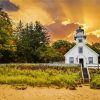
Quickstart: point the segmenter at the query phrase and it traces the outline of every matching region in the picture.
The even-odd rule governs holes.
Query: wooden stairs
[[[82,67],[82,71],[83,83],[88,84],[90,81],[90,76],[89,71],[87,67],[86,68]]]

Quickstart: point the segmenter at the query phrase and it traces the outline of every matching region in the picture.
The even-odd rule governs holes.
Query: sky
[[[34,22],[37,20],[41,22],[47,29],[51,37],[51,41],[55,41],[61,39],[71,41],[75,40],[73,39],[75,32],[75,30],[80,26],[82,26],[83,27],[85,31],[87,36],[87,40],[89,43],[96,42],[100,42],[100,0],[0,0],[0,6],[1,6],[6,10],[13,21],[14,23],[18,23],[20,19],[21,20],[25,23],[30,22]]]

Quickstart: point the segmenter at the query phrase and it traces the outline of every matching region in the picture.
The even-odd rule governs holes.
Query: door
[[[79,60],[79,64],[83,65],[81,66],[84,67],[84,62],[83,58],[80,58]]]

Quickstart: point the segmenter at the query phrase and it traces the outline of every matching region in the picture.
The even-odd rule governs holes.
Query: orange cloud
[[[100,22],[99,17],[100,19],[100,12],[99,14],[100,8],[100,0],[5,0],[8,1],[14,4],[19,7],[19,8],[20,9],[15,12],[8,12],[10,16],[16,24],[19,20],[22,20],[24,22],[33,22],[37,20],[39,21],[46,26],[47,26],[49,31],[51,31],[53,38],[54,39],[60,39],[58,38],[64,39],[66,38],[70,40],[72,39],[73,32],[77,27],[78,25],[82,25],[84,27],[87,34],[94,35],[97,37],[100,37]],[[75,25],[77,25],[76,26],[72,26]],[[93,40],[96,41],[96,39]],[[89,40],[91,41],[90,38]],[[90,34],[91,33],[93,34]]]

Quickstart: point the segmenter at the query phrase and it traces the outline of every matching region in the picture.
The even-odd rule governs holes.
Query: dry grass
[[[87,86],[84,86],[80,88],[78,86],[77,90],[71,90],[63,88],[59,89],[51,88],[42,87],[38,87],[32,88],[34,87],[28,87],[27,89],[23,90],[15,90],[17,89],[10,87],[12,86],[5,85],[1,85],[0,88],[0,100],[100,100],[100,90],[94,90],[89,88],[91,87]]]

